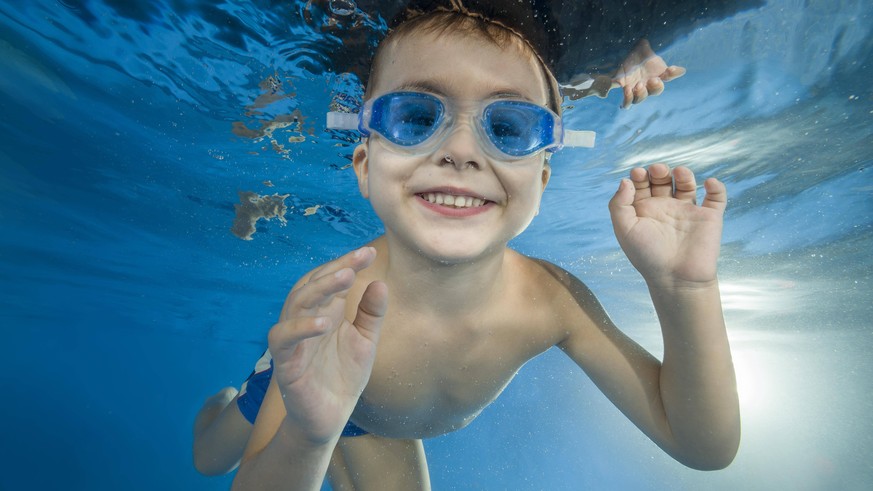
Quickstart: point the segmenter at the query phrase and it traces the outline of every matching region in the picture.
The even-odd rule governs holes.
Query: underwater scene
[[[358,132],[327,128],[327,112],[358,112],[373,51],[405,1],[3,0],[0,7],[0,319],[6,341],[0,343],[0,490],[229,490],[234,475],[203,477],[192,464],[192,427],[203,401],[223,387],[240,387],[263,352],[289,289],[308,271],[378,237],[384,230],[359,188],[351,163]],[[873,0],[826,0],[568,2],[528,0],[530,26],[543,26],[545,49],[564,91],[564,125],[597,132],[594,148],[564,148],[551,158],[552,175],[538,214],[528,229],[509,244],[521,253],[553,262],[585,281],[622,331],[660,358],[664,343],[646,283],[618,247],[606,204],[630,169],[658,162],[687,166],[702,179],[717,176],[729,190],[718,276],[736,373],[742,423],[740,450],[730,467],[716,471],[695,471],[672,459],[631,423],[560,349],[553,349],[525,364],[501,395],[466,428],[423,441],[434,490],[860,490],[873,488],[873,127]],[[610,72],[641,38],[669,63],[688,70],[657,96],[623,110],[621,89],[579,98],[579,75]]]

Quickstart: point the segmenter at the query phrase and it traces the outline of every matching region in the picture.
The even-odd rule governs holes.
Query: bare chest
[[[524,363],[555,344],[556,338],[535,311],[526,316],[483,315],[490,320],[439,318],[430,318],[400,312],[386,317],[371,377],[352,418],[362,426],[384,436],[414,438],[439,435],[465,426],[496,398]]]

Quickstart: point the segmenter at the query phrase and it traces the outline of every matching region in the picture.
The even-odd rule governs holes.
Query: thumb
[[[609,203],[609,209],[616,235],[621,236],[632,226],[636,217],[636,211],[633,205],[635,194],[635,188],[632,182],[628,179],[622,179],[618,189]]]
[[[703,207],[711,208],[724,213],[727,203],[727,193],[725,184],[714,178],[709,178],[703,183],[706,191]]]
[[[366,337],[375,343],[379,335],[387,308],[387,285],[380,281],[374,281],[368,285],[359,303],[356,316],[353,324],[364,337]]]

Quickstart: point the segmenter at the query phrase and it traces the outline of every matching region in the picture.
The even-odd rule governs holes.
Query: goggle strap
[[[327,129],[342,130],[349,130],[358,131],[359,116],[358,113],[349,113],[332,111],[327,113]]]
[[[563,146],[568,147],[578,147],[593,148],[595,145],[595,140],[596,134],[594,131],[574,130],[565,130],[563,137]]]

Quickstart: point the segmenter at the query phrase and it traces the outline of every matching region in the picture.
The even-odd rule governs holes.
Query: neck
[[[425,257],[386,237],[377,240],[379,247],[385,280],[388,284],[393,298],[404,306],[404,309],[410,309],[424,313],[437,313],[441,315],[461,315],[479,310],[504,289],[506,283],[502,280],[507,249],[503,247],[491,253],[464,262],[448,263]]]

